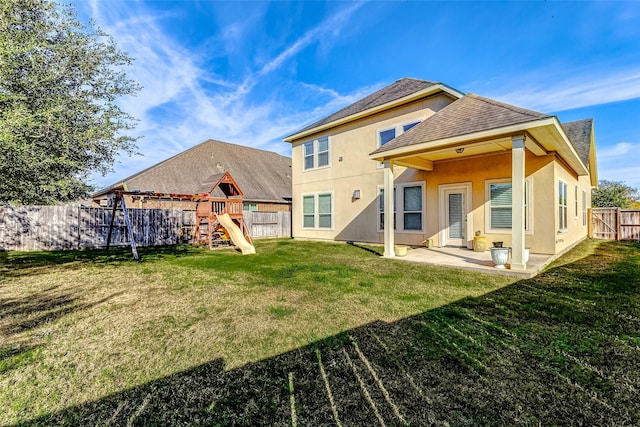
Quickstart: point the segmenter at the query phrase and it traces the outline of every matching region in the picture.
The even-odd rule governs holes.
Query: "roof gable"
[[[541,113],[482,97],[474,94],[468,94],[455,101],[403,134],[371,153],[379,153],[402,147],[464,135],[554,117],[547,114]]]
[[[148,168],[96,193],[94,196],[108,193],[119,184],[124,184],[129,191],[136,190],[186,194],[210,192],[216,183],[215,177],[228,171],[244,194],[244,199],[250,201],[273,201],[281,202],[291,198],[291,159],[276,153],[244,146],[213,140],[208,140]]]
[[[286,139],[296,135],[348,117],[383,105],[400,99],[433,86],[440,85],[445,86],[439,83],[411,78],[403,78],[351,104],[344,108],[309,125],[289,136]]]
[[[592,143],[593,119],[582,119],[584,120],[579,120],[562,124],[562,126],[570,141],[574,146],[584,164],[589,166],[591,143]]]

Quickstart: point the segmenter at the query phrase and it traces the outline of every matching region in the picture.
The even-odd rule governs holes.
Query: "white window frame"
[[[426,217],[426,185],[425,181],[413,181],[415,182],[396,183],[394,186],[394,232],[406,234],[424,234]],[[404,229],[404,217],[405,213],[418,213],[418,211],[404,211],[404,187],[421,187],[421,216],[421,226],[420,230]],[[376,222],[378,223],[377,228],[377,232],[384,232],[384,224],[381,224],[381,214],[384,213],[384,207],[380,208],[380,199],[384,186],[377,186],[377,197],[376,201],[378,205]]]
[[[578,194],[579,194],[578,190],[578,186],[576,183],[574,186],[575,210],[575,218],[577,221],[578,217],[579,208],[578,203]]]
[[[302,217],[301,228],[307,230],[333,230],[334,226],[334,195],[333,191],[320,191],[322,192],[309,193],[305,193],[301,195],[301,215]],[[329,195],[331,200],[330,223],[330,227],[319,227],[320,220],[319,203],[319,197],[324,195]],[[313,197],[313,212],[314,224],[312,228],[305,225],[304,199],[307,197]]]
[[[558,181],[557,205],[558,207],[558,233],[563,233],[567,232],[568,228],[568,184],[560,178]]]
[[[586,190],[582,190],[582,225],[583,227],[587,227],[587,218],[588,214],[587,207],[587,194]]]
[[[382,146],[381,133],[386,131],[393,130],[395,131],[394,138],[396,138],[410,129],[404,130],[405,127],[413,124],[414,126],[417,125],[426,119],[425,117],[422,117],[392,125],[381,128],[376,129],[377,145],[376,149]],[[378,162],[377,168],[383,168],[383,162]]]
[[[302,166],[303,172],[327,168],[331,166],[331,135],[325,135],[309,141],[304,142],[302,145],[302,158],[303,156]],[[319,147],[320,141],[326,139],[327,141],[327,150],[321,153],[327,153],[327,164],[325,165],[319,166],[319,159],[321,152],[319,151]],[[309,156],[313,159],[313,163],[311,167],[306,168],[306,160]],[[311,154],[306,154],[306,146],[311,146],[313,151],[312,150]]]
[[[485,233],[502,234],[507,234],[511,233],[512,228],[491,228],[491,184],[512,184],[512,179],[508,178],[504,178],[502,179],[495,179],[485,180]],[[524,200],[525,206],[525,234],[532,235],[534,227],[533,224],[533,205],[532,201],[533,189],[533,180],[530,176],[525,179],[525,195]]]

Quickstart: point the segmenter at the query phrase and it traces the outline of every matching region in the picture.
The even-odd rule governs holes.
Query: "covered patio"
[[[384,169],[384,257],[395,257],[396,232],[394,221],[394,187],[397,174],[394,167],[404,167],[424,172],[428,183],[438,182],[439,199],[433,198],[426,203],[439,204],[439,215],[429,219],[438,222],[438,232],[433,236],[439,249],[422,249],[414,251],[403,259],[459,267],[465,267],[491,271],[495,270],[489,253],[475,253],[470,250],[475,231],[485,233],[492,226],[489,220],[473,222],[474,206],[472,202],[472,180],[476,180],[476,189],[492,178],[499,178],[500,172],[485,173],[500,153],[509,154],[508,163],[504,162],[504,172],[510,192],[507,204],[499,215],[509,218],[498,227],[509,237],[511,250],[507,272],[511,274],[518,272],[525,276],[535,275],[548,263],[551,256],[531,254],[529,261],[525,260],[526,233],[535,236],[532,230],[527,230],[527,177],[525,160],[544,157],[567,167],[576,177],[588,175],[588,170],[556,117],[528,110],[469,94],[456,101],[370,154],[370,159],[382,162]],[[445,164],[453,171],[460,169],[451,162],[459,162],[465,159],[485,159],[486,165],[475,169],[475,176],[462,180],[454,176],[439,181],[433,177],[438,164]],[[554,237],[559,231],[553,216],[544,220],[545,227],[538,226],[537,234]],[[479,214],[489,201],[489,196],[479,197],[476,192],[475,215]],[[555,178],[547,179],[548,187],[538,186],[535,191],[551,194],[555,191]],[[454,231],[447,221],[458,226]],[[441,168],[441,176],[449,173]]]
[[[511,258],[507,264],[507,269],[498,269],[492,261],[490,251],[480,252],[476,252],[470,249],[453,247],[435,248],[418,247],[408,250],[406,256],[396,256],[395,260],[424,264],[454,268],[487,273],[512,275],[527,278],[534,277],[550,263],[557,258],[557,256],[548,254],[537,254],[531,253],[525,270],[516,270],[510,268]]]

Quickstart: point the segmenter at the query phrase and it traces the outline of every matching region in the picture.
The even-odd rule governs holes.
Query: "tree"
[[[122,96],[135,94],[140,88],[136,83],[128,79],[124,70],[132,61],[127,54],[117,49],[114,40],[92,24],[84,25],[78,21],[74,9],[48,0],[7,0],[0,2],[0,203],[46,204],[76,199],[87,195],[91,188],[86,182],[90,173],[97,171],[105,173],[110,170],[118,152],[133,153],[136,139],[125,134],[135,126],[135,120],[119,108],[115,101]]]
[[[638,195],[638,190],[619,181],[600,180],[598,188],[592,191],[592,206],[597,207],[612,207],[627,208],[637,203]]]

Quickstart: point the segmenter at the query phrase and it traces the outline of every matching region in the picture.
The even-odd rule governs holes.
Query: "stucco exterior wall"
[[[378,147],[378,132],[393,127],[400,130],[402,125],[427,118],[451,102],[449,97],[442,95],[415,102],[394,110],[381,113],[293,142],[292,147],[292,183],[293,187],[292,232],[295,238],[384,243],[384,235],[380,227],[379,192],[383,185],[383,170],[377,162],[368,159],[368,154]],[[443,245],[443,198],[445,189],[456,188],[468,189],[470,197],[467,201],[466,246],[471,248],[476,230],[490,242],[502,241],[506,247],[512,244],[511,230],[490,230],[488,181],[501,180],[510,182],[512,164],[511,151],[435,162],[433,171],[422,171],[394,166],[395,184],[412,183],[424,186],[423,211],[423,228],[419,231],[395,231],[395,244],[420,245],[426,240],[430,240],[437,246]],[[557,254],[587,236],[587,226],[582,223],[582,192],[586,191],[586,207],[591,205],[591,190],[589,176],[578,177],[554,154],[538,156],[525,149],[525,177],[529,190],[528,203],[529,226],[525,233],[525,244],[534,253]],[[332,222],[330,228],[303,228],[303,196],[328,193],[332,195]],[[329,137],[329,166],[304,171],[304,143],[325,136]],[[568,184],[568,229],[558,232],[558,182],[559,178]],[[575,211],[575,185],[578,189],[578,216]],[[355,192],[359,192],[359,198],[353,198]]]
[[[399,108],[370,116],[309,137],[292,143],[293,231],[294,238],[337,240],[350,240],[379,242],[381,233],[377,233],[377,200],[378,188],[383,182],[383,169],[375,162],[368,159],[368,154],[378,147],[378,131],[393,127],[400,129],[402,125],[426,119],[453,101],[447,95],[437,95],[405,105]],[[333,197],[333,223],[331,229],[315,229],[303,228],[302,196],[316,193],[331,193]],[[303,171],[303,149],[304,143],[325,136],[329,136],[329,166],[311,170]],[[397,182],[423,179],[420,172],[396,167]],[[400,235],[397,242],[411,244],[419,244],[425,237],[415,235],[407,240]],[[355,190],[360,190],[360,199],[352,199]]]

